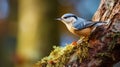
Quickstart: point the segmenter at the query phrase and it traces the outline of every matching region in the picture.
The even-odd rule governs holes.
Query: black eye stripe
[[[72,16],[75,17],[77,19],[78,19],[77,16]]]
[[[70,17],[74,17],[74,18],[78,19],[77,16],[73,15],[65,17],[64,18],[66,19]]]

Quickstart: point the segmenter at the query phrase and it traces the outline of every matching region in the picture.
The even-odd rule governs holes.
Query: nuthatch
[[[88,21],[75,15],[76,14],[67,13],[65,14],[60,18],[57,18],[57,20],[59,20],[63,22],[66,26],[70,32],[76,35],[81,37],[88,38],[92,31],[94,27],[100,26],[106,24],[102,22],[97,21],[99,22]]]

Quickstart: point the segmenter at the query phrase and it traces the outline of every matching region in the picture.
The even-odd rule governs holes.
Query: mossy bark
[[[53,50],[49,56],[43,59],[36,64],[35,67],[111,67],[116,63],[120,61],[120,0],[101,0],[100,6],[99,7],[97,11],[93,17],[93,21],[105,21],[109,23],[106,25],[100,26],[96,28],[94,32],[90,35],[89,41],[83,41],[80,43],[78,43],[74,42],[61,49],[60,48],[56,48],[54,51]],[[65,60],[62,60],[63,59]]]

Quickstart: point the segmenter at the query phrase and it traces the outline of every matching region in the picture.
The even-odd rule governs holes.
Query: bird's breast
[[[90,34],[92,30],[92,28],[87,28],[80,30],[75,30],[74,28],[70,27],[67,29],[72,33],[78,36],[83,36],[88,37]]]

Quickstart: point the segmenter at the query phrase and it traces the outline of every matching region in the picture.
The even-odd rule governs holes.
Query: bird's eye
[[[67,19],[69,17],[64,17],[64,19]]]

